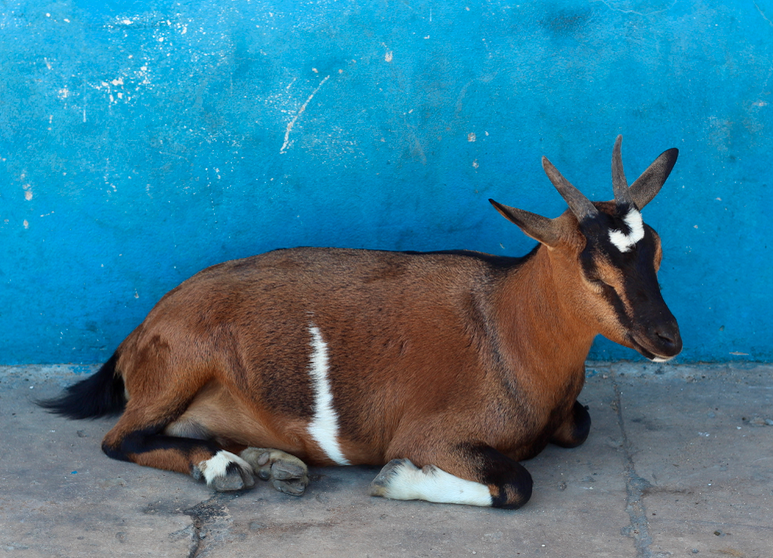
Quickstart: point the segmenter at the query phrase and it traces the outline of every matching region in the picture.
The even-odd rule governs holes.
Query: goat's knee
[[[550,441],[555,444],[567,448],[572,448],[581,445],[587,438],[590,430],[591,420],[587,407],[575,401],[572,411],[562,425],[553,434]]]

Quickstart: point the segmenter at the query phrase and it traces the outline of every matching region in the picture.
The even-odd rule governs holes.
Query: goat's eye
[[[595,286],[602,288],[608,287],[609,288],[614,288],[609,284],[605,282],[605,281],[598,277],[592,277],[588,278],[589,282]]]

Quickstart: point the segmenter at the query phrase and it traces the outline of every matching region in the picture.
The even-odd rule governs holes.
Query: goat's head
[[[640,210],[655,197],[672,170],[678,155],[678,149],[670,149],[661,154],[629,188],[623,170],[621,155],[622,136],[618,136],[613,150],[612,165],[614,201],[593,203],[563,177],[549,161],[543,157],[543,167],[551,181],[570,207],[568,211],[554,220],[489,200],[503,216],[520,227],[526,234],[547,246],[557,290],[562,293],[562,302],[580,319],[611,340],[636,350],[649,359],[660,362],[671,359],[681,351],[682,343],[677,322],[661,296],[657,275],[662,256],[660,239],[656,232],[642,221]]]

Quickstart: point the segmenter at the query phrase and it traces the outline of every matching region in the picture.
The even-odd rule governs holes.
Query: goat
[[[539,244],[525,257],[509,258],[468,251],[408,252],[307,248],[279,250],[206,268],[165,295],[96,374],[68,388],[64,395],[40,404],[73,419],[124,412],[104,438],[102,449],[111,458],[192,475],[220,492],[253,487],[255,474],[285,493],[300,495],[308,483],[307,465],[385,465],[370,486],[371,494],[388,498],[511,508],[521,507],[531,496],[532,478],[519,462],[535,456],[549,443],[572,448],[586,441],[591,421],[587,409],[577,401],[585,379],[584,362],[597,333],[658,362],[673,358],[683,347],[678,326],[661,295],[657,279],[662,253],[658,233],[642,222],[640,211],[659,191],[675,165],[678,149],[665,150],[629,188],[622,168],[620,135],[614,145],[612,163],[614,201],[592,203],[543,156],[543,169],[570,208],[554,220],[489,200],[496,209]]]

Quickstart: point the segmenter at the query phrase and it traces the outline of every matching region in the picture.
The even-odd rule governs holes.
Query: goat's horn
[[[561,195],[579,221],[583,221],[586,218],[592,218],[598,215],[598,211],[589,199],[585,196],[565,178],[561,174],[546,157],[542,157],[542,162],[543,168],[551,182]]]
[[[619,205],[626,204],[630,206],[634,205],[625,175],[622,162],[621,151],[622,135],[618,135],[613,149],[612,164],[612,178],[615,202]]]

